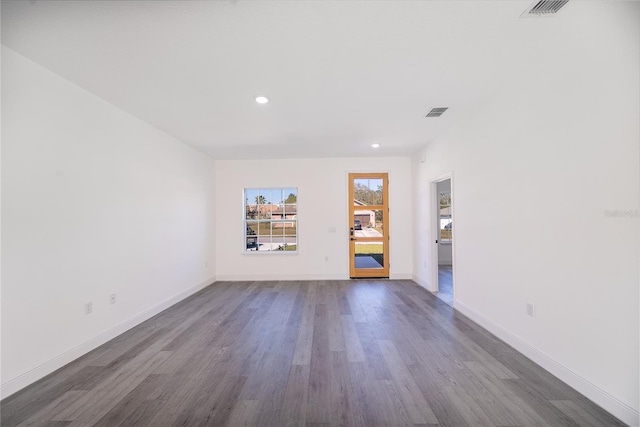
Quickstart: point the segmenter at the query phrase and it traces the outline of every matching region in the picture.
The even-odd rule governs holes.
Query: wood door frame
[[[379,172],[365,173],[348,173],[349,217],[349,273],[351,278],[382,277],[388,278],[390,274],[389,249],[389,206],[388,189],[389,185],[388,172]],[[383,179],[383,204],[367,206],[371,210],[383,210],[383,231],[384,233],[382,238],[374,237],[356,237],[352,234],[354,231],[355,204],[354,206],[354,187],[353,183],[355,179],[366,179],[364,178],[379,179]],[[358,240],[366,242],[382,242],[383,246],[383,269],[355,269],[355,245]]]

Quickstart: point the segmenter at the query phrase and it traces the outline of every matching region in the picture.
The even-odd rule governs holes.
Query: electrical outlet
[[[530,317],[535,317],[535,309],[534,304],[530,303],[527,303],[527,315],[532,316]]]
[[[89,302],[85,304],[84,311],[86,315],[87,315],[92,313],[92,302]]]
[[[109,300],[110,304],[115,304],[116,302],[116,295],[115,293],[110,295],[110,299]]]

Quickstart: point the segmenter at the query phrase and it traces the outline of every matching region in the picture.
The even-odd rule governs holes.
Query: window
[[[298,248],[297,217],[297,188],[244,188],[244,242],[245,252],[283,251],[297,252]]]
[[[439,241],[442,243],[451,243],[452,239],[453,225],[452,221],[451,208],[451,192],[444,192],[439,194],[439,198],[440,214],[439,222],[440,236]]]

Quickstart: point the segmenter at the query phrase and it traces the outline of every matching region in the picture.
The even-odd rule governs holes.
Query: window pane
[[[262,221],[258,223],[258,227],[257,234],[260,236],[270,236],[271,234],[271,222],[269,221]]]
[[[245,209],[246,212],[245,219],[258,219],[258,206],[256,205],[247,205]]]
[[[245,189],[245,203],[246,205],[253,204],[257,204],[258,189]]]
[[[285,222],[284,233],[287,236],[296,236],[297,234],[297,222],[295,221]]]
[[[271,241],[271,237],[270,235],[268,236],[258,236],[259,251],[268,251],[272,249]]]
[[[383,222],[383,210],[354,210],[354,223],[353,221],[354,235],[357,237],[384,237]]]
[[[246,221],[245,238],[245,246],[246,250],[258,250],[258,239],[257,235],[256,230],[258,230],[258,223],[254,221]]]
[[[272,225],[272,239],[273,249],[280,249],[277,247],[282,246],[286,243],[284,234],[284,230],[283,223],[278,222],[274,222]]]
[[[448,243],[452,241],[452,234],[453,228],[451,206],[451,193],[439,193],[440,215],[439,221],[440,235],[440,242],[444,243]]]
[[[257,237],[255,236],[251,236],[246,238],[246,250],[258,250],[258,246]]]
[[[383,205],[383,194],[382,190],[383,186],[383,180],[379,178],[373,179],[363,179],[354,179],[354,202],[358,205]]]
[[[284,189],[283,190],[283,196],[282,203],[288,204],[292,204],[297,203],[297,189],[293,188],[286,188]]]
[[[255,235],[257,234],[258,226],[259,223],[256,221],[246,221],[246,235]]]
[[[269,204],[265,205],[258,205],[258,210],[259,208],[258,214],[258,218],[261,219],[271,219],[272,217],[273,205],[267,205]]]
[[[355,260],[354,264],[356,269],[382,269],[384,266],[384,259],[383,242],[368,242],[366,243],[356,242],[355,247]]]
[[[267,202],[267,198],[270,198],[270,190],[263,189],[259,189],[258,191],[258,195],[256,197],[254,202],[257,204],[266,204]],[[250,202],[252,202],[251,199]]]
[[[281,204],[283,200],[282,189],[272,189],[271,192],[271,198],[270,200],[272,204],[276,205]]]

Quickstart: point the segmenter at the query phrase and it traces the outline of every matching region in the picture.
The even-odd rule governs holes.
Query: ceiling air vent
[[[426,116],[427,118],[432,117],[439,117],[449,108],[447,107],[436,107],[438,108],[433,108]]]
[[[523,15],[532,16],[549,16],[557,13],[561,8],[567,4],[569,0],[540,0],[528,8]]]

